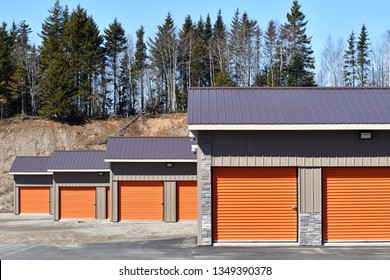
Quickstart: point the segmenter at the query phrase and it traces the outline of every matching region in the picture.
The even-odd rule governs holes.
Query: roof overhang
[[[110,169],[50,169],[47,171],[54,173],[62,173],[60,172],[69,173],[69,172],[76,173],[85,173],[102,172],[110,172]]]
[[[50,172],[9,172],[9,175],[51,175],[54,173]]]
[[[321,131],[344,130],[390,130],[390,124],[268,124],[262,125],[240,124],[225,124],[221,125],[213,124],[209,125],[205,124],[199,125],[189,125],[188,128],[191,131],[225,131],[227,130],[244,131],[250,130],[255,131],[255,130],[260,131]]]
[[[175,162],[188,163],[197,162],[197,160],[195,159],[105,159],[105,162],[109,162],[128,163],[146,163],[144,162],[151,163],[158,163]]]

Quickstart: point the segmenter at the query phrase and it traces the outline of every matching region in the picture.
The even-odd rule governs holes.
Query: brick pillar
[[[211,132],[199,132],[198,137],[198,151],[197,149],[198,157],[198,195],[200,203],[199,208],[200,212],[198,224],[198,244],[203,246],[212,245],[212,201],[211,190],[212,186],[211,167],[211,153],[212,149],[211,138]]]
[[[317,245],[322,245],[322,212],[307,212],[305,213],[300,213],[299,218],[299,245],[306,245],[310,246]]]

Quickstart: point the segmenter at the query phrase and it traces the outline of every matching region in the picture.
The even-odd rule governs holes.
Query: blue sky
[[[60,2],[63,6],[67,5],[71,11],[79,4],[91,14],[102,31],[115,17],[120,21],[128,34],[135,36],[135,32],[140,26],[144,25],[147,37],[154,35],[157,26],[163,23],[167,13],[171,12],[176,24],[180,29],[186,15],[190,14],[193,20],[198,20],[201,15],[204,19],[209,13],[213,22],[218,11],[221,9],[225,24],[229,25],[237,7],[242,12],[246,11],[251,19],[256,19],[264,30],[269,20],[274,19],[281,23],[286,22],[286,13],[290,11],[293,0],[242,0],[238,1],[226,0],[221,1],[203,0],[190,1],[186,0],[168,0],[164,1],[152,0],[135,1],[131,0],[61,0]],[[367,26],[371,42],[375,43],[390,27],[390,0],[300,0],[303,12],[309,22],[307,26],[307,35],[312,36],[312,46],[315,53],[317,65],[327,36],[331,34],[334,39],[341,38],[346,39],[353,29],[358,34],[363,23]],[[34,33],[32,38],[35,42],[39,42],[39,38],[36,34],[40,32],[43,21],[49,15],[48,9],[53,6],[54,0],[17,0],[7,1],[3,0],[1,4],[0,20],[10,23],[13,21],[18,22],[25,20],[30,26]]]

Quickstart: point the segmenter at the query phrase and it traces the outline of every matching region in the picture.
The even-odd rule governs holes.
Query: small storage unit
[[[60,187],[60,218],[96,218],[96,188],[92,187]]]
[[[18,157],[15,158],[10,170],[10,175],[14,175],[14,214],[51,214],[53,210],[53,205],[51,197],[53,181],[51,173],[47,171],[47,165],[50,157],[41,156],[33,157]]]
[[[214,242],[241,241],[282,241],[297,242],[297,172],[295,168],[213,168],[213,238]]]
[[[323,238],[324,242],[339,242],[380,241],[390,241],[390,168],[324,168],[323,173]]]
[[[119,184],[119,220],[146,220],[163,221],[163,182],[159,181],[121,181]]]
[[[53,173],[53,185],[54,211],[53,216],[54,220],[59,220],[63,218],[86,219],[106,219],[109,212],[110,205],[107,202],[107,197],[109,193],[110,184],[109,167],[104,161],[105,151],[55,151],[49,163],[48,170]]]
[[[185,220],[196,220],[197,216],[196,155],[191,150],[191,140],[187,137],[113,137],[108,139],[106,161],[110,164],[111,174],[111,194],[112,211],[109,219],[114,222],[123,221],[154,221],[175,222]]]

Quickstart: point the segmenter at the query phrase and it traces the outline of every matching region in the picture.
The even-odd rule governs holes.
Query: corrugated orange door
[[[177,181],[177,220],[197,220],[197,181]]]
[[[20,213],[43,213],[48,214],[50,211],[50,187],[19,187],[20,205]]]
[[[106,216],[107,214],[106,218],[108,219],[110,218],[110,214],[111,208],[110,210],[111,204],[110,189],[111,188],[106,188]]]
[[[295,168],[213,168],[213,237],[214,241],[297,241],[297,211],[291,208],[297,205],[297,173]]]
[[[323,211],[324,215],[323,220],[323,240],[331,242],[334,241],[390,241],[390,168],[325,168],[323,171]]]
[[[123,181],[119,183],[119,216],[120,220],[157,220],[161,221],[163,218],[163,183],[160,181]]]
[[[96,218],[96,205],[96,188],[84,187],[77,188],[73,187],[60,187],[60,218]]]

